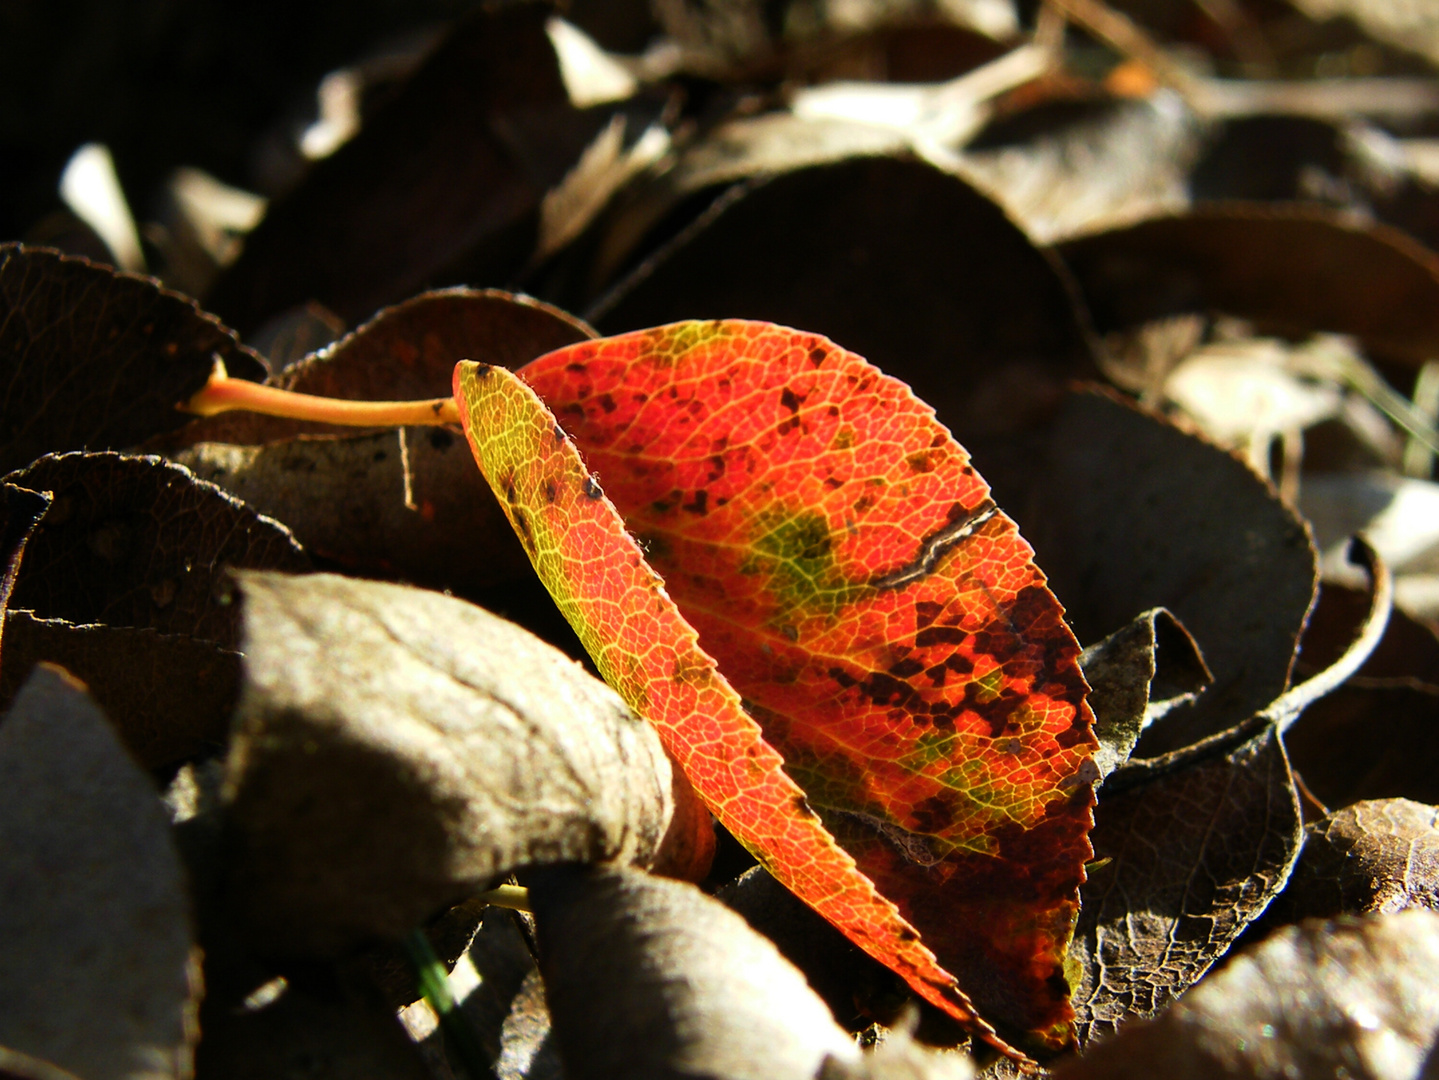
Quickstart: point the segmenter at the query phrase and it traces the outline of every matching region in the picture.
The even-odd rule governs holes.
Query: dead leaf
[[[1237,957],[1154,1022],[1136,1024],[1056,1071],[1056,1080],[1123,1080],[1160,1075],[1177,1080],[1342,1076],[1360,1080],[1399,1080],[1432,1075],[1433,1049],[1439,1029],[1439,994],[1432,975],[1439,966],[1439,916],[1425,910],[1392,915],[1309,923],[1281,931],[1260,946]]]
[[[1157,214],[1183,212],[1190,204],[1185,175],[1199,152],[1202,124],[1176,94],[1162,93],[1143,100],[1061,101],[1032,108],[992,123],[965,148],[956,162],[959,173],[1003,207],[1037,243],[1052,244],[1083,234],[1114,228]]]
[[[1190,312],[1221,312],[1255,321],[1258,331],[1300,338],[1322,330],[1359,337],[1371,356],[1416,366],[1439,353],[1439,257],[1412,238],[1387,226],[1357,224],[1327,207],[1234,202],[1204,204],[1181,216],[1155,218],[1125,228],[1068,241],[1058,250],[1079,281],[1100,331],[1119,330],[1158,318]]]
[[[101,624],[77,625],[62,619],[42,619],[27,611],[14,611],[5,618],[5,662],[0,668],[0,708],[9,705],[38,661],[57,663],[86,683],[96,701],[112,721],[126,747],[146,769],[157,769],[222,746],[228,733],[229,718],[238,695],[240,654],[213,642],[180,634],[162,634],[149,627],[114,627]]]
[[[1334,812],[1309,827],[1303,854],[1285,891],[1276,902],[1274,916],[1286,922],[1348,914],[1391,913],[1419,906],[1439,911],[1439,808],[1400,798],[1363,801]]]
[[[0,383],[7,387],[0,419],[0,475],[51,451],[130,447],[159,432],[180,427],[187,418],[174,407],[204,386],[217,355],[233,376],[254,380],[265,377],[265,364],[229,330],[187,298],[160,288],[153,280],[122,273],[49,250],[0,243]]]
[[[54,501],[31,541],[11,598],[10,609],[74,623],[151,628],[163,634],[183,634],[233,648],[238,639],[235,609],[228,605],[227,568],[238,566],[296,571],[308,568],[308,560],[286,529],[182,468],[151,456],[79,452],[46,456],[6,479],[53,493]]]
[[[531,885],[547,997],[561,1057],[570,1080],[641,1077],[708,1076],[726,1080],[811,1080],[827,1055],[854,1062],[859,1056],[852,1040],[834,1022],[823,1002],[809,989],[802,975],[736,914],[691,886],[616,866],[603,868],[558,867],[534,874]]]
[[[238,846],[230,886],[251,939],[262,951],[335,955],[368,938],[397,938],[432,914],[523,866],[559,861],[653,861],[673,814],[672,772],[655,735],[603,685],[539,640],[470,604],[413,588],[327,576],[242,575],[245,677],[228,768],[227,800]]]
[[[1247,720],[1286,690],[1297,641],[1316,589],[1315,558],[1304,523],[1278,500],[1270,488],[1234,456],[1111,393],[1092,391],[1070,395],[1043,431],[1044,445],[1018,440],[975,452],[976,463],[993,485],[996,501],[1016,516],[1081,640],[1097,641],[1150,607],[1163,606],[1180,619],[1196,642],[1215,681],[1192,705],[1178,704],[1145,732],[1136,750],[1140,757],[1155,756]]]
[[[1283,887],[1300,848],[1303,822],[1283,746],[1272,726],[1233,751],[1128,791],[1106,792],[1096,808],[1096,826],[1091,836],[1097,858],[1113,860],[1094,869],[1081,893],[1082,904],[1071,955],[1080,1047],[1132,1018],[1151,1016],[1200,978]]]
[[[194,1019],[200,991],[184,872],[172,840],[168,818],[151,781],[128,756],[106,720],[77,683],[56,668],[42,667],[32,676],[0,726],[0,884],[6,903],[0,906],[0,1043],[94,1080],[189,1076],[196,1033]]]
[[[1144,728],[1175,706],[1192,702],[1213,680],[1193,639],[1178,619],[1161,606],[1142,613],[1124,627],[1082,653],[1079,664],[1091,689],[1087,699],[1095,715],[1094,731],[1100,745],[1094,759],[1102,779],[1128,760]]]

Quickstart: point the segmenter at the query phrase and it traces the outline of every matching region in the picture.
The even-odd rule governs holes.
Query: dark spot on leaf
[[[938,602],[930,601],[920,601],[915,604],[917,630],[926,628],[933,623],[944,610],[944,606]]]
[[[890,667],[888,672],[897,678],[908,679],[924,670],[924,664],[912,658],[907,658]]]
[[[597,500],[601,497],[603,493],[600,486],[593,476],[586,475],[583,485],[583,492],[586,497],[592,500]]]
[[[819,346],[815,346],[810,350],[809,357],[812,364],[817,367],[822,365],[827,355],[826,350]]]
[[[544,492],[546,501],[551,504],[555,503],[557,496],[557,488],[555,482],[552,480],[546,482]]]
[[[707,504],[708,494],[707,490],[702,489],[695,491],[692,502],[683,505],[682,509],[697,515],[704,515],[707,511]]]
[[[802,399],[793,392],[790,388],[787,387],[782,391],[780,400],[782,405],[793,413],[797,413]]]
[[[606,413],[610,413],[614,412],[617,406],[613,398],[608,392],[600,396],[597,400]]]
[[[915,640],[916,647],[923,648],[941,644],[952,644],[957,645],[967,641],[969,634],[960,627],[941,626],[937,627],[931,626],[919,631]]]

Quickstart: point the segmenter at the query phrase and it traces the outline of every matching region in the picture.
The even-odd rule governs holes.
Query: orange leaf
[[[634,709],[656,726],[664,743],[713,813],[777,878],[864,949],[903,976],[919,994],[984,1035],[992,1044],[1017,1057],[975,1013],[969,1000],[890,902],[882,897],[825,828],[742,703],[672,601],[664,585],[550,411],[524,383],[504,369],[463,362],[456,369],[455,394],[472,451],[542,579],[606,679]]]
[[[985,1016],[1052,1049],[1068,1042],[1072,1015],[1063,968],[1090,846],[1094,742],[1075,640],[1014,522],[997,509],[964,451],[906,386],[824,338],[763,323],[722,321],[680,324],[567,347],[533,362],[520,372],[561,419],[663,577],[676,602],[827,825],[970,993]]]

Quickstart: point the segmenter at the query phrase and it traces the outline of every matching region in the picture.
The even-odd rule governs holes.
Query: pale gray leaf
[[[656,856],[673,811],[672,772],[654,731],[626,708],[612,691],[550,646],[482,609],[435,592],[331,576],[242,575],[245,666],[227,784],[237,850],[232,883],[252,939],[269,950],[336,954],[369,937],[398,937],[436,911],[486,886],[518,867],[562,861],[649,861]]]
[[[702,1076],[725,1080],[812,1080],[827,1055],[853,1063],[859,1052],[797,970],[738,915],[690,885],[619,867],[592,868],[558,867],[537,873],[530,885],[549,1006],[565,1074],[575,1080],[640,1080]]]
[[[56,1065],[87,1080],[156,1080],[190,1075],[199,990],[184,873],[171,836],[168,816],[153,785],[125,751],[111,726],[80,685],[56,668],[41,666],[30,679],[0,726],[0,949],[0,1044]]]

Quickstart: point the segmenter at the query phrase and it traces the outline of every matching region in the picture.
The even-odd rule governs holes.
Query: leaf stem
[[[203,388],[177,408],[201,416],[211,416],[230,411],[246,411],[287,418],[359,427],[441,426],[460,423],[457,407],[452,397],[415,401],[354,401],[305,394],[229,377],[222,362],[217,360],[209,380]]]
[[[402,943],[404,951],[411,964],[423,998],[435,1013],[449,1045],[453,1049],[463,1068],[475,1080],[491,1076],[490,1062],[469,1019],[456,1002],[450,989],[447,973],[423,930],[417,928],[406,935]]]

